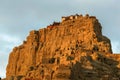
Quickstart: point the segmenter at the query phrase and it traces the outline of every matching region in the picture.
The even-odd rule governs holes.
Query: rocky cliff
[[[77,15],[73,15],[75,16],[62,17],[62,21],[59,23],[60,22],[55,22],[45,28],[41,29],[37,31],[35,30],[31,31],[29,35],[26,39],[26,41],[23,41],[23,44],[19,46],[14,48],[12,52],[10,53],[9,60],[6,70],[7,70],[6,75],[6,79],[9,80],[119,80],[120,76],[120,55],[118,55],[112,54],[111,46],[110,41],[108,38],[102,35],[102,29],[101,25],[97,19],[93,16],[85,15],[87,16]]]

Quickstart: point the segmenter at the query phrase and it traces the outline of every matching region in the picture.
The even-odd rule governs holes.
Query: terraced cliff
[[[55,22],[45,28],[31,31],[27,38],[26,39],[20,46],[14,48],[12,52],[10,53],[9,60],[6,70],[7,70],[6,75],[6,80],[119,80],[120,78],[120,55],[114,54],[112,54],[111,45],[110,40],[102,34],[102,27],[98,20],[95,16],[91,16],[87,15],[85,16],[79,15],[76,15],[72,16],[62,17],[62,21],[60,22]]]

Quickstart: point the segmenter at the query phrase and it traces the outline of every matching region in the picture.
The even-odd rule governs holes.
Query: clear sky
[[[99,20],[102,26],[103,26],[102,31],[103,29],[103,34],[110,38],[111,39],[112,47],[114,53],[119,53],[120,51],[119,47],[120,47],[120,5],[120,0],[0,0],[0,42],[0,77],[5,77],[6,69],[6,67],[8,60],[9,53],[11,52],[13,47],[17,46],[22,43],[23,39],[24,41],[25,39],[28,34],[30,30],[37,29],[35,30],[45,27],[51,23],[55,21],[60,21],[62,16],[70,15],[78,13],[78,14],[82,14],[84,15],[88,13],[88,14],[96,16]]]

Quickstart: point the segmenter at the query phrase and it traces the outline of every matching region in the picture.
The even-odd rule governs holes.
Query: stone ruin
[[[73,15],[65,17],[63,16],[61,19],[62,23],[64,21],[77,19],[82,17],[84,16],[82,14],[78,15],[78,14],[74,15]],[[97,18],[94,16],[89,16],[89,14],[86,14],[84,17],[93,18]]]

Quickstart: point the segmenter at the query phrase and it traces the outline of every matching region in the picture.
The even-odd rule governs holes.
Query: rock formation
[[[86,16],[78,15],[70,16],[66,17],[62,17],[62,22],[58,23],[59,22],[55,22],[51,25],[47,26],[47,28],[44,28],[37,31],[35,30],[31,31],[29,35],[26,40],[27,41],[23,41],[23,44],[19,46],[14,48],[12,52],[10,53],[9,60],[6,70],[7,70],[6,75],[6,80],[120,80],[120,55],[114,54],[112,54],[111,45],[110,40],[106,37],[102,35],[102,29],[101,25],[98,20],[94,16],[90,16],[87,14]]]

